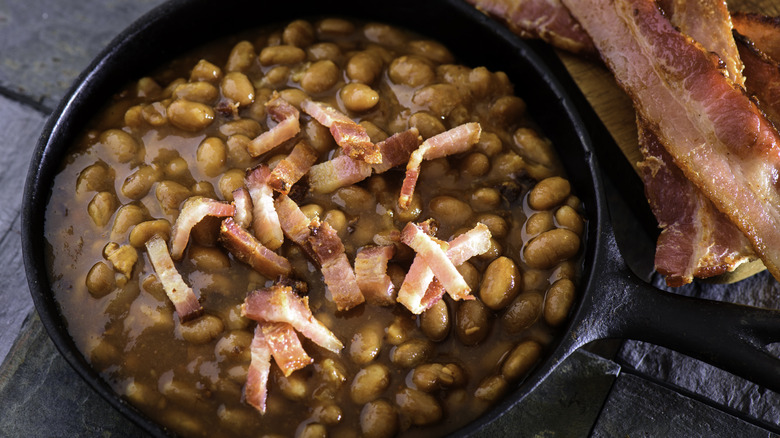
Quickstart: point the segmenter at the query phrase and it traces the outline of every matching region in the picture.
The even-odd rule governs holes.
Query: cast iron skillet
[[[780,338],[780,312],[684,297],[657,290],[635,277],[626,265],[616,245],[589,133],[566,90],[534,50],[505,29],[460,0],[409,0],[386,2],[368,2],[359,0],[274,2],[224,0],[216,3],[211,0],[176,0],[157,8],[129,27],[106,49],[81,76],[46,125],[35,152],[26,181],[22,231],[25,265],[32,296],[41,320],[60,352],[91,386],[122,412],[152,434],[165,435],[165,431],[115,394],[84,359],[73,343],[51,291],[45,260],[46,243],[43,237],[45,208],[51,193],[51,183],[69,146],[95,112],[126,82],[137,78],[185,50],[241,29],[308,16],[341,15],[381,21],[413,29],[445,43],[464,64],[506,71],[543,131],[555,143],[577,195],[583,200],[588,221],[583,273],[578,298],[565,333],[548,349],[548,355],[522,384],[488,413],[456,434],[466,436],[499,417],[525,396],[574,351],[593,340],[608,338],[636,339],[662,345],[710,363],[780,392],[780,361],[766,353],[763,347]]]

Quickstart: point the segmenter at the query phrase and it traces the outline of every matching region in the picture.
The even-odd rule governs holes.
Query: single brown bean
[[[388,343],[392,345],[399,345],[408,339],[410,334],[415,327],[415,324],[414,320],[403,316],[396,316],[394,320],[387,328],[385,338]]]
[[[581,235],[584,229],[584,221],[577,211],[569,205],[562,205],[555,213],[555,221],[563,228],[569,229],[579,235]]]
[[[317,23],[317,32],[326,35],[347,35],[355,31],[354,24],[348,20],[336,18],[326,18]]]
[[[245,74],[240,72],[228,72],[221,81],[220,88],[223,96],[244,107],[251,105],[255,98],[255,92],[253,84]]]
[[[493,156],[492,174],[498,178],[507,179],[526,169],[526,164],[522,157],[513,152],[506,152]]]
[[[465,262],[455,268],[458,270],[458,271],[463,277],[469,287],[472,291],[476,291],[479,287],[481,275],[479,271],[474,265],[469,262]]]
[[[214,83],[220,81],[222,77],[222,70],[217,66],[202,58],[192,69],[190,75],[190,81],[202,81]]]
[[[113,291],[116,285],[115,279],[114,270],[103,261],[99,261],[89,270],[85,281],[87,289],[92,296],[96,298],[100,298]]]
[[[440,119],[425,111],[421,111],[413,114],[409,119],[409,128],[413,127],[418,130],[423,139],[429,138],[444,132],[446,128]]]
[[[253,337],[251,332],[244,330],[233,330],[220,338],[215,345],[215,355],[218,361],[228,360],[234,362],[243,362],[248,363],[251,358],[251,352],[250,347]]]
[[[412,368],[424,361],[429,357],[433,349],[431,342],[426,339],[411,339],[393,348],[390,353],[390,359],[393,364],[400,368]]]
[[[353,402],[360,404],[364,404],[377,399],[385,389],[389,386],[391,377],[389,369],[385,365],[378,363],[373,363],[363,368],[356,373],[350,388],[350,395]]]
[[[431,40],[417,40],[409,43],[408,48],[410,52],[420,56],[422,56],[438,64],[450,64],[454,61],[454,57],[446,47],[437,41]]]
[[[444,365],[439,363],[429,363],[417,366],[414,370],[412,376],[412,381],[417,389],[426,392],[430,392],[442,389],[461,386],[466,382],[466,375],[461,367],[453,363]]]
[[[389,136],[385,131],[380,128],[374,123],[367,120],[364,120],[359,123],[363,128],[365,128],[368,135],[372,142],[377,143],[386,140]]]
[[[135,158],[140,148],[139,144],[130,134],[118,129],[110,129],[103,132],[99,137],[99,141],[115,160],[121,163],[125,163],[130,161]]]
[[[450,319],[449,310],[446,301],[442,299],[438,301],[432,306],[423,312],[420,317],[420,327],[424,334],[431,340],[437,342],[445,339],[449,333],[450,329]]]
[[[458,199],[451,196],[438,196],[430,200],[429,204],[429,208],[433,217],[441,223],[446,225],[459,226],[463,225],[471,216],[473,212],[470,206],[466,203]]]
[[[443,414],[442,409],[437,400],[429,394],[411,388],[405,387],[396,394],[395,400],[401,411],[404,415],[408,416],[412,423],[415,425],[421,426],[434,423],[440,420]]]
[[[167,108],[167,119],[175,126],[188,132],[196,132],[210,125],[214,119],[214,112],[212,108],[201,103],[193,102],[183,99],[175,99]]]
[[[121,188],[122,195],[133,200],[140,200],[148,194],[154,184],[161,178],[162,174],[156,167],[148,165],[142,165],[134,172],[126,178]]]
[[[495,238],[491,237],[490,241],[490,245],[487,251],[477,256],[478,260],[486,262],[492,261],[503,254],[503,247],[499,241]]]
[[[567,229],[558,228],[544,232],[527,243],[523,251],[525,261],[531,268],[546,269],[550,268],[563,261],[571,258],[575,256],[579,250],[580,244],[580,239],[577,234]]]
[[[186,341],[195,344],[203,344],[217,338],[224,331],[224,325],[221,319],[212,315],[206,315],[178,325],[180,336]]]
[[[504,395],[506,393],[508,386],[508,382],[500,375],[494,375],[486,378],[482,381],[474,392],[474,396],[478,399],[489,402],[494,402]]]
[[[307,56],[310,61],[316,61],[328,59],[334,62],[339,61],[342,55],[341,50],[335,43],[329,42],[319,42],[306,48]]]
[[[554,219],[553,221],[554,215],[549,211],[543,211],[532,214],[527,220],[525,225],[526,232],[529,236],[534,237],[540,234],[555,228]]]
[[[383,23],[369,23],[364,26],[363,32],[365,37],[372,42],[385,46],[395,47],[405,45],[407,42],[407,37],[400,29]]]
[[[248,151],[247,146],[251,141],[250,137],[240,134],[229,136],[226,143],[227,149],[227,162],[231,165],[237,168],[245,168],[249,167],[252,161],[252,156]]]
[[[322,60],[314,63],[309,66],[304,73],[300,81],[301,86],[306,93],[313,94],[321,93],[331,88],[338,82],[341,73],[339,68],[333,61],[327,60]]]
[[[457,87],[450,84],[434,84],[427,85],[417,90],[412,97],[412,102],[417,105],[427,108],[433,115],[441,117],[448,117],[462,102]]]
[[[199,196],[208,198],[217,199],[217,195],[213,186],[210,182],[206,181],[199,181],[192,185],[190,189],[194,197],[195,196]]]
[[[88,204],[88,213],[94,224],[100,227],[106,226],[117,208],[119,204],[114,194],[109,192],[104,191],[96,194]]]
[[[382,59],[375,54],[369,51],[365,51],[357,53],[350,58],[345,68],[346,72],[348,78],[359,83],[368,84],[372,84],[379,76],[382,70],[383,64]]]
[[[171,225],[169,221],[165,219],[159,219],[142,222],[132,228],[129,237],[129,241],[132,246],[136,248],[142,248],[148,240],[156,234],[159,234],[166,242],[170,237],[171,229]]]
[[[479,294],[480,298],[487,307],[493,310],[499,310],[505,307],[517,296],[522,282],[521,277],[521,273],[512,259],[503,256],[496,259],[486,268],[480,288]]]
[[[199,170],[209,177],[214,177],[223,172],[227,159],[227,146],[223,140],[217,137],[208,137],[200,143],[196,152],[196,163]]]
[[[202,271],[211,272],[227,269],[230,267],[230,260],[228,256],[217,247],[209,247],[194,245],[189,248],[188,256],[196,268]]]
[[[338,189],[331,197],[332,201],[337,205],[344,209],[348,214],[357,214],[366,211],[366,208],[373,212],[373,207],[369,207],[375,203],[375,198],[373,194],[367,190],[361,187],[354,185],[349,186]]]
[[[303,122],[303,129],[304,135],[308,138],[310,146],[316,150],[318,154],[322,154],[334,149],[336,144],[334,139],[328,128],[314,120],[313,120]]]
[[[95,192],[106,191],[110,191],[114,184],[114,170],[110,168],[101,160],[84,168],[79,174],[76,186],[76,193]]]
[[[283,65],[279,65],[268,70],[262,80],[261,84],[266,87],[271,87],[276,88],[284,86],[291,74],[290,66]]]
[[[461,163],[461,171],[472,177],[477,177],[486,175],[490,169],[490,160],[486,155],[480,152],[474,152],[465,157]]]
[[[501,126],[509,126],[522,121],[525,115],[527,106],[525,102],[517,96],[510,95],[501,97],[495,100],[490,106],[488,113],[491,121]]]
[[[404,55],[393,60],[388,68],[388,74],[391,81],[396,84],[407,85],[411,87],[417,87],[428,84],[434,81],[436,76],[432,63],[425,58],[413,55]]]
[[[481,187],[472,192],[469,202],[472,208],[477,211],[492,211],[497,209],[501,204],[502,200],[500,192],[496,189],[491,187]]]
[[[483,213],[478,215],[474,221],[476,223],[481,223],[487,226],[490,231],[492,236],[497,239],[502,239],[507,236],[509,230],[509,226],[504,218],[496,214],[490,213]]]
[[[153,98],[159,96],[162,92],[162,88],[153,78],[147,77],[142,77],[137,81],[136,86],[136,92],[138,97]]]
[[[297,433],[295,438],[327,438],[328,434],[325,425],[317,423],[308,423]]]
[[[146,220],[149,216],[148,212],[144,207],[132,204],[127,204],[122,206],[117,210],[111,232],[112,239],[118,238],[118,236],[123,236],[132,227]]]
[[[535,341],[531,340],[527,340],[521,342],[511,351],[501,367],[501,373],[507,381],[513,381],[519,379],[527,374],[540,358],[542,351],[541,345]]]
[[[557,176],[544,179],[541,181],[529,192],[528,199],[529,206],[537,210],[548,210],[564,202],[568,197],[571,190],[570,183],[565,179]]]
[[[324,216],[324,211],[323,207],[317,204],[311,203],[313,204],[306,204],[300,207],[301,211],[305,214],[304,215],[310,220],[318,219]],[[333,223],[329,223],[332,227],[333,227]]]
[[[167,108],[169,101],[154,102],[151,104],[142,106],[140,113],[141,116],[145,122],[154,127],[160,127],[166,125],[168,122]]]
[[[361,410],[360,417],[360,426],[363,436],[367,438],[390,438],[395,437],[399,429],[398,422],[398,416],[392,405],[384,399],[380,399],[366,403]]]
[[[384,331],[382,327],[378,325],[364,325],[359,328],[352,338],[349,347],[349,355],[353,362],[359,365],[363,365],[368,363],[375,359],[381,350],[382,346]]]
[[[545,300],[544,315],[544,319],[549,325],[554,327],[562,324],[566,319],[568,315],[575,298],[575,284],[569,278],[564,278],[553,283],[548,290]]]
[[[253,64],[256,58],[255,47],[248,41],[241,41],[232,48],[225,67],[226,72],[242,72],[248,70]]]
[[[519,294],[507,309],[502,318],[503,325],[506,331],[510,333],[518,333],[533,325],[539,318],[542,312],[543,304],[543,297],[537,292],[530,291]]]
[[[176,179],[180,181],[185,180],[191,180],[192,176],[189,170],[189,165],[187,161],[182,157],[178,156],[178,157],[173,158],[165,164],[164,171],[164,176],[169,179]]]
[[[461,342],[466,345],[475,345],[481,342],[488,335],[490,328],[489,314],[487,309],[481,300],[475,299],[476,300],[459,301],[455,321],[456,333]]]
[[[398,203],[395,203],[394,208],[395,215],[398,220],[402,222],[408,222],[416,220],[418,216],[422,213],[422,200],[419,194],[415,193],[412,197],[409,205],[405,210],[398,206]]]
[[[172,96],[175,100],[179,98],[208,105],[213,104],[219,96],[219,91],[215,86],[208,82],[189,82],[179,85],[174,91]]]
[[[166,180],[158,184],[155,190],[156,197],[161,207],[166,214],[172,214],[177,211],[182,202],[191,196],[190,190],[186,187],[174,181]]]
[[[323,221],[328,223],[340,236],[347,236],[347,219],[345,214],[339,210],[335,209],[326,211],[322,219]]]
[[[495,133],[483,131],[480,136],[478,143],[474,147],[475,149],[483,153],[489,157],[492,157],[499,153],[503,148],[503,143],[499,137]]]
[[[339,94],[346,109],[350,111],[361,112],[369,110],[375,107],[379,101],[379,95],[377,92],[367,85],[359,83],[350,83],[341,88]]]
[[[256,120],[245,118],[236,120],[228,121],[219,126],[219,132],[226,137],[240,134],[248,137],[253,138],[259,135],[264,131],[262,127]]]
[[[288,24],[285,28],[282,34],[282,40],[284,44],[300,47],[305,47],[311,45],[315,40],[315,30],[311,23],[305,20],[295,20]]]
[[[297,63],[306,59],[306,53],[301,48],[289,45],[280,45],[276,46],[270,46],[262,49],[259,56],[260,63],[265,66],[277,64],[281,64],[288,65]]]

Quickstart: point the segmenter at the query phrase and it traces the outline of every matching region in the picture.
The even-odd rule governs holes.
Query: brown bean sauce
[[[328,19],[294,22],[279,28],[244,34],[193,53],[120,91],[74,146],[55,182],[46,217],[52,284],[74,340],[87,359],[117,391],[155,420],[183,436],[324,436],[433,436],[455,430],[477,417],[527,373],[557,333],[546,321],[558,325],[573,300],[571,292],[555,293],[555,308],[544,317],[545,294],[560,279],[577,280],[579,260],[568,248],[547,250],[537,244],[525,255],[524,245],[540,235],[559,247],[554,229],[572,230],[565,236],[583,234],[579,202],[558,179],[538,190],[545,211],[532,210],[526,198],[538,181],[563,174],[550,144],[532,125],[533,108],[526,108],[504,73],[457,65],[447,48],[417,35],[380,24]],[[458,267],[477,300],[454,302],[448,295],[423,318],[401,307],[366,304],[338,313],[316,265],[290,240],[276,250],[293,264],[293,277],[307,282],[311,310],[346,346],[338,355],[299,337],[314,363],[286,377],[273,365],[268,388],[268,408],[264,416],[241,399],[250,359],[249,348],[255,323],[241,316],[240,307],[248,292],[274,283],[228,254],[215,239],[219,220],[205,219],[193,229],[188,249],[175,267],[197,294],[206,313],[182,325],[155,275],[142,243],[154,233],[169,233],[181,203],[190,196],[205,196],[230,202],[232,189],[243,184],[244,171],[264,161],[273,167],[301,139],[307,139],[319,154],[318,163],[330,159],[338,149],[328,130],[302,112],[300,134],[254,160],[246,152],[247,142],[274,125],[263,106],[275,90],[296,107],[304,97],[330,104],[363,125],[375,143],[415,125],[424,139],[469,121],[482,124],[481,141],[465,153],[424,162],[410,209],[400,210],[398,200],[404,165],[331,193],[309,193],[304,179],[293,190],[303,211],[329,222],[341,237],[351,263],[358,249],[403,228],[409,221],[437,220],[439,238],[445,241],[483,221],[493,234],[490,250]],[[398,289],[414,256],[413,250],[400,244],[387,270]],[[512,277],[511,282],[484,278],[484,272]],[[479,297],[482,287],[489,296],[487,307]],[[525,222],[536,214],[532,227]],[[566,214],[554,215],[564,205]]]

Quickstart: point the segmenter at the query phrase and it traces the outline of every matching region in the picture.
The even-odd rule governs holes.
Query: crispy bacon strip
[[[279,220],[278,215],[274,207],[273,192],[268,182],[271,172],[269,168],[264,163],[247,172],[245,180],[245,184],[249,192],[253,205],[253,221],[252,226],[255,237],[265,246],[272,250],[278,249],[282,244],[284,239]]]
[[[255,329],[253,338],[250,348],[251,359],[247,374],[247,380],[244,389],[244,395],[246,402],[256,408],[260,413],[264,414],[266,410],[266,402],[268,389],[267,385],[270,373],[271,359],[271,350],[266,341],[261,325],[258,325]]]
[[[758,14],[750,13],[741,13],[737,12],[732,15],[733,25],[736,31],[747,38],[762,52],[775,62],[780,62],[780,17],[770,17]]]
[[[279,215],[282,229],[286,237],[301,247],[310,258],[318,263],[318,259],[313,251],[309,238],[311,234],[309,218],[304,214],[296,203],[286,195],[281,195],[275,201],[275,207]]]
[[[317,159],[316,151],[309,146],[305,141],[300,141],[294,148],[289,155],[278,163],[271,172],[267,182],[270,187],[278,192],[286,195],[290,190],[292,186],[306,174]]]
[[[396,300],[396,291],[390,277],[387,273],[387,265],[389,261],[393,256],[395,252],[395,245],[388,245],[386,246],[373,246],[361,248],[356,255],[355,260],[355,273],[358,286],[365,298],[367,302],[378,305],[393,305]]]
[[[222,217],[227,217],[232,216],[235,212],[235,207],[231,205],[209,198],[195,196],[189,198],[183,203],[179,214],[171,230],[171,257],[175,260],[180,260],[188,243],[191,229],[204,218],[207,216]]]
[[[442,246],[420,229],[419,225],[409,222],[402,231],[402,241],[413,249],[422,258],[450,295],[457,299],[466,299],[470,292],[470,288],[456,268],[452,261],[448,258]]]
[[[202,314],[203,310],[194,292],[184,281],[176,269],[168,250],[167,244],[163,238],[156,234],[151,238],[145,244],[150,261],[158,278],[162,284],[166,294],[173,304],[181,322],[185,322],[195,318]]]
[[[300,130],[299,115],[299,111],[292,105],[281,97],[278,93],[274,92],[271,99],[265,105],[266,111],[277,124],[248,143],[247,148],[248,151],[254,158],[274,148],[297,135]]]
[[[747,236],[769,270],[776,278],[780,278],[780,194],[777,189],[777,174],[780,163],[780,137],[751,100],[721,73],[713,56],[675,29],[651,0],[596,0],[587,4],[572,0],[563,0],[574,16],[588,32],[620,84],[633,99],[641,116],[656,127],[659,138],[676,163],[690,180]]]
[[[253,218],[252,214],[253,208],[253,204],[248,190],[244,187],[240,187],[232,192],[233,200],[233,204],[235,208],[235,213],[233,217],[237,224],[244,228],[248,229],[251,226]]]
[[[399,206],[404,209],[408,208],[418,179],[422,161],[439,158],[465,151],[478,142],[481,134],[481,127],[479,123],[472,122],[463,124],[425,140],[411,155],[407,165],[406,172],[399,199]]]
[[[268,277],[272,278],[281,275],[288,275],[292,268],[290,262],[285,258],[277,254],[264,246],[250,233],[245,229],[241,227],[231,218],[227,218],[221,223],[219,240],[225,248],[239,260],[249,265],[258,272]]]
[[[559,48],[578,54],[591,57],[597,57],[597,52],[590,38],[562,4],[557,0],[468,0],[466,1],[484,12],[501,20],[514,32],[524,38],[539,38]]]
[[[436,278],[423,257],[418,255],[413,262],[398,293],[397,301],[405,306],[413,313],[418,314],[430,307],[443,295],[445,289]],[[440,246],[444,243],[446,256],[454,266],[459,266],[470,258],[485,253],[490,247],[491,233],[486,225],[478,223],[474,228],[458,236],[448,243],[437,242]],[[462,296],[450,295],[455,299],[473,299],[472,295]]]
[[[305,367],[313,362],[313,359],[305,352],[297,335],[292,325],[286,322],[262,322],[258,325],[262,327],[263,334],[275,361],[286,377],[294,371]]]
[[[289,286],[274,285],[268,288],[253,291],[248,294],[242,306],[242,315],[257,321],[264,321],[285,322],[290,324],[300,333],[325,349],[337,353],[344,347],[340,340],[325,326],[313,316],[308,304],[308,297],[301,298],[296,295]]]
[[[339,311],[345,311],[363,303],[365,299],[358,286],[355,274],[346,256],[343,244],[336,232],[327,222],[320,222],[316,219],[311,221],[310,226],[311,233],[309,240],[313,251],[320,263],[323,278]]]
[[[756,100],[758,105],[775,127],[780,127],[780,61],[773,59],[764,52],[762,47],[752,41],[746,36],[736,33],[736,38],[740,56],[745,65],[746,79],[746,89]],[[780,20],[776,32],[780,40]],[[741,20],[734,17],[735,24]]]
[[[316,193],[330,193],[341,187],[347,186],[363,180],[369,177],[372,173],[372,169],[371,165],[363,161],[352,158],[346,155],[341,155],[328,161],[312,166],[309,172],[309,184],[312,191]]]
[[[335,109],[321,102],[316,102],[306,99],[301,104],[302,110],[308,114],[324,126],[328,127],[334,139],[339,146],[343,148],[347,155],[353,158],[372,164],[378,164],[382,162],[382,157],[378,147],[370,139],[365,129],[346,115]]]
[[[422,140],[418,130],[414,127],[407,130],[395,134],[376,144],[382,156],[381,163],[372,165],[375,173],[382,173],[394,167],[408,162],[411,155],[420,145]]]

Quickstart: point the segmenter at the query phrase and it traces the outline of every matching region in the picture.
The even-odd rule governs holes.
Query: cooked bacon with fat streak
[[[466,151],[472,146],[478,142],[481,134],[481,127],[479,123],[471,122],[461,125],[427,139],[411,155],[406,168],[406,174],[403,182],[399,199],[399,206],[404,209],[408,208],[412,198],[419,175],[422,160],[431,160]]]
[[[325,326],[313,316],[308,304],[308,297],[298,297],[289,286],[274,285],[268,288],[260,289],[250,292],[242,305],[242,315],[257,321],[266,321],[285,322],[290,324],[300,333],[318,345],[332,352],[337,353],[344,347],[341,341]]]
[[[207,216],[222,217],[227,217],[232,216],[235,212],[235,206],[209,198],[195,196],[187,199],[181,206],[180,212],[171,230],[171,257],[175,260],[180,260],[187,245],[192,228]]]
[[[280,219],[280,222],[284,235],[289,239],[301,247],[310,258],[316,262],[319,262],[313,251],[309,238],[311,234],[309,218],[304,214],[296,203],[286,195],[281,195],[276,199],[274,204]]]
[[[163,238],[156,234],[145,243],[149,259],[159,280],[162,284],[166,294],[173,304],[181,322],[185,322],[201,315],[203,310],[193,290],[186,284],[177,270],[169,253],[167,244]]]
[[[291,272],[292,267],[289,261],[261,244],[249,231],[241,227],[231,218],[223,219],[220,229],[219,241],[225,248],[239,260],[247,264],[260,273],[271,278],[281,275],[287,275]]]
[[[738,33],[747,38],[762,52],[775,62],[780,62],[780,17],[770,17],[758,14],[735,12],[732,17],[733,26]]]
[[[232,192],[233,199],[233,203],[235,210],[233,217],[237,224],[242,227],[247,229],[251,227],[253,216],[252,218],[253,204],[250,195],[246,187],[240,187]]]
[[[717,59],[674,28],[651,0],[597,0],[586,4],[571,0],[563,0],[565,4],[588,32],[621,86],[632,98],[640,115],[655,126],[660,140],[685,175],[723,212],[742,230],[775,278],[780,278],[780,195],[776,185],[777,169],[780,164],[780,136],[752,101],[726,77],[721,74]],[[696,118],[680,116],[670,118],[670,114],[697,114]]]
[[[330,160],[312,166],[309,172],[309,184],[312,191],[316,193],[329,193],[334,191],[339,188],[353,184],[368,178],[372,172],[372,166],[366,162],[352,158],[346,155],[341,155]]]
[[[376,144],[382,156],[381,163],[373,164],[373,170],[377,173],[382,173],[392,168],[408,162],[411,155],[421,144],[422,139],[417,128],[413,127],[407,130],[399,132]]]
[[[435,304],[442,296],[446,288],[435,278],[434,273],[427,264],[425,257],[418,254],[413,261],[401,287],[398,292],[397,301],[405,306],[413,313],[418,314]],[[445,246],[444,253],[453,266],[457,267],[472,257],[485,253],[490,247],[491,234],[487,226],[479,222],[474,228],[456,237],[451,242],[432,241],[439,246]],[[472,295],[450,295],[455,299],[473,299]],[[419,229],[426,235],[424,227],[418,225]]]
[[[306,366],[312,363],[313,359],[305,352],[297,335],[292,325],[286,322],[264,322],[257,323],[262,329],[266,342],[277,365],[282,371],[285,376],[289,376],[293,372]]]
[[[345,311],[363,303],[365,299],[358,286],[354,271],[347,258],[343,244],[336,232],[327,222],[320,222],[316,219],[311,221],[310,226],[311,233],[309,240],[313,251],[321,266],[321,274],[339,311]]]
[[[247,150],[253,157],[257,157],[262,154],[278,146],[288,140],[294,137],[300,132],[299,111],[291,104],[281,97],[278,93],[274,92],[271,99],[265,105],[266,111],[277,124],[250,141],[247,146]]]
[[[268,183],[271,172],[267,165],[262,164],[248,171],[245,180],[245,184],[249,192],[253,205],[253,217],[252,228],[255,236],[263,245],[272,250],[278,249],[282,244],[284,239],[279,220],[278,215],[274,207],[273,192]]]
[[[378,164],[382,162],[382,157],[378,147],[371,140],[364,127],[360,125],[344,114],[332,107],[320,102],[316,102],[306,99],[301,104],[302,110],[308,114],[318,122],[329,129],[334,139],[347,155],[370,164]]]
[[[278,163],[271,172],[267,182],[270,187],[280,193],[285,194],[289,193],[292,186],[306,174],[317,159],[317,153],[304,141],[300,141],[293,149],[289,155]]]
[[[244,397],[245,401],[255,408],[261,413],[265,414],[268,386],[267,386],[270,373],[271,361],[271,351],[263,333],[262,327],[258,324],[255,329],[253,339],[250,345],[250,364],[247,371],[247,379],[244,388]]]
[[[449,294],[455,299],[469,299],[470,289],[460,273],[457,270],[454,264],[447,256],[441,243],[422,231],[418,225],[410,221],[402,231],[402,241],[412,248],[439,280]]]
[[[355,274],[358,286],[368,303],[379,305],[393,305],[396,301],[396,291],[390,277],[387,273],[387,266],[389,261],[395,253],[395,245],[388,245],[386,246],[370,246],[361,248],[355,256]]]

